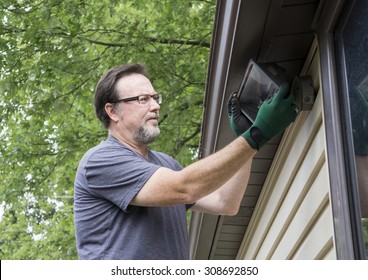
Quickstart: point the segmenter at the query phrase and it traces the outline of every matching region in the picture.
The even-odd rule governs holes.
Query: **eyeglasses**
[[[139,95],[137,96],[120,99],[114,102],[110,102],[113,103],[125,102],[134,101],[138,101],[138,103],[143,105],[148,104],[153,100],[160,104],[162,103],[162,95],[160,94],[142,94],[144,95]]]

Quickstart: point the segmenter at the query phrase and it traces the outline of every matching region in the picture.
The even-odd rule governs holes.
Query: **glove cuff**
[[[242,134],[242,137],[249,143],[251,147],[257,150],[258,150],[264,146],[264,144],[266,144],[268,140],[263,133],[258,127],[254,126],[252,126],[246,131]]]

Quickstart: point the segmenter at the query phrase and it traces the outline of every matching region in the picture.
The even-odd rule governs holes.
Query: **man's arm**
[[[257,115],[256,121],[252,124],[241,112],[241,105],[236,97],[236,94],[232,94],[228,102],[228,110],[231,127],[236,136],[243,134],[252,147],[259,149],[270,139],[275,135],[282,131],[287,125],[295,119],[296,115],[294,108],[294,97],[289,93],[287,84],[284,84],[278,93],[274,98],[267,101],[265,105],[261,107]],[[232,178],[221,187],[213,193],[199,200],[191,209],[197,211],[220,215],[236,215],[238,211],[248,183],[252,160],[249,160]]]
[[[211,155],[192,164],[180,171],[174,171],[167,168],[159,168],[150,178],[132,201],[131,205],[150,206],[164,206],[182,204],[190,204],[195,202],[215,191],[222,186],[228,181],[254,156],[256,152],[243,137],[239,137],[223,149]]]
[[[237,129],[237,134],[242,136],[237,138],[223,149],[197,162],[192,164],[180,171],[175,171],[165,168],[159,168],[150,178],[132,201],[132,205],[149,206],[163,206],[181,204],[190,204],[196,202],[214,192],[222,187],[219,191],[199,203],[195,208],[214,213],[220,210],[213,207],[216,202],[208,203],[209,198],[215,200],[219,197],[226,203],[241,199],[244,193],[250,170],[250,164],[251,160],[258,150],[274,136],[280,133],[295,119],[296,115],[294,101],[294,97],[289,94],[287,85],[282,87],[277,95],[264,103],[259,110],[255,122],[245,132],[241,129]],[[236,211],[232,208],[222,212],[228,212],[234,214]],[[235,204],[239,206],[240,202]]]
[[[251,164],[252,160],[248,160],[238,171],[233,177],[217,190],[209,195],[204,197],[195,203],[190,210],[204,212],[211,214],[220,215],[235,215],[238,213],[240,205],[246,189],[249,179]]]

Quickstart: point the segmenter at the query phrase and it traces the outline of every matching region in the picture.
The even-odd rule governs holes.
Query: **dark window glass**
[[[355,177],[356,192],[357,201],[354,203],[359,204],[360,216],[366,248],[368,248],[368,155],[368,52],[368,1],[362,0],[356,0],[352,6],[346,8],[349,12],[344,22],[338,43],[338,47],[341,53],[340,58],[341,62],[339,67],[343,68],[341,77],[342,81],[342,87],[348,98],[346,100],[348,105],[345,109],[349,118],[345,118],[348,123],[346,127],[352,130],[346,133],[352,136],[352,141],[350,142],[353,146],[352,150],[354,154],[353,158],[355,170],[352,173]],[[348,186],[353,188],[355,186]]]

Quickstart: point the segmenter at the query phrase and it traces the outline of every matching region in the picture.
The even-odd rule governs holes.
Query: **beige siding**
[[[329,191],[328,167],[325,155],[325,132],[322,114],[322,93],[319,89],[319,59],[316,41],[312,47],[310,53],[303,70],[302,75],[308,74],[312,77],[315,88],[318,92],[315,104],[310,112],[302,112],[292,126],[286,131],[271,167],[253,216],[238,253],[237,259],[336,259],[333,243],[333,227]]]

